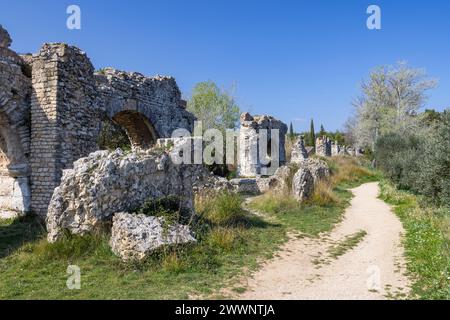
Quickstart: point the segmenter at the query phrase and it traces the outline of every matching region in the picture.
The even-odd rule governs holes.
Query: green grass
[[[414,276],[414,283],[412,287],[412,298],[427,299],[450,299],[450,213],[448,209],[430,207],[426,205],[422,206],[422,202],[419,197],[405,191],[398,190],[386,181],[382,181],[380,198],[394,206],[394,210],[401,220],[405,229],[406,233],[404,242],[407,261],[407,268],[409,273]]]
[[[363,230],[360,231],[355,233],[347,236],[344,239],[334,246],[331,247],[328,251],[331,257],[335,259],[343,255],[350,250],[356,247],[364,238],[367,234],[367,232]]]
[[[250,207],[254,210],[271,214],[275,216],[282,224],[292,229],[310,236],[317,236],[321,233],[330,231],[336,223],[340,222],[344,212],[347,207],[352,196],[351,192],[341,187],[335,187],[334,192],[339,201],[337,203],[324,206],[316,205],[310,203],[304,204],[299,204],[293,197],[287,196],[282,196],[269,194],[263,195],[251,202]]]
[[[286,230],[282,225],[265,221],[240,210],[239,215],[234,211],[232,221],[226,220],[202,223],[203,228],[196,228],[199,243],[195,245],[187,245],[174,248],[165,248],[157,252],[144,262],[125,264],[111,252],[108,243],[109,235],[98,235],[81,237],[71,236],[58,243],[52,244],[46,243],[44,229],[31,217],[21,221],[0,221],[0,242],[3,246],[0,261],[0,299],[184,299],[194,296],[210,296],[217,293],[219,289],[232,283],[243,269],[250,271],[255,269],[261,260],[270,258],[279,245],[286,240]],[[81,270],[81,290],[69,290],[66,286],[68,265],[78,265]],[[240,199],[233,199],[232,203],[240,203]]]

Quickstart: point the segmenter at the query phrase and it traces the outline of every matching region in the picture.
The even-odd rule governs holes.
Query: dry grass
[[[337,195],[333,192],[334,187],[330,181],[326,180],[321,180],[315,184],[314,193],[308,201],[309,203],[321,206],[326,206],[335,204],[339,203],[339,199]]]
[[[219,248],[224,251],[231,251],[234,247],[236,242],[239,238],[240,230],[237,228],[226,228],[221,227],[211,230],[208,236],[208,242],[212,247]]]
[[[374,173],[369,170],[369,169],[362,167],[358,159],[354,157],[344,156],[338,156],[326,160],[330,167],[332,175],[330,181],[332,186],[336,186],[342,183],[346,183],[358,181],[362,178],[367,177],[374,177]]]
[[[292,149],[295,141],[295,137],[294,139],[287,135],[285,141],[285,151],[286,155],[287,163],[289,163],[291,159]]]

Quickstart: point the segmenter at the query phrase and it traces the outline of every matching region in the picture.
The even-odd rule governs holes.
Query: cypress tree
[[[321,125],[319,136],[322,137],[326,135],[326,133],[323,125]]]
[[[315,131],[313,119],[311,119],[310,129],[309,138],[309,145],[315,147]]]
[[[289,135],[292,140],[294,137],[294,133],[292,121],[290,124]]]

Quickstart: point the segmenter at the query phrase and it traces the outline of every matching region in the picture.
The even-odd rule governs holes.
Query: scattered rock
[[[230,180],[231,185],[234,187],[234,191],[238,193],[247,194],[251,194],[255,195],[260,193],[260,190],[256,178],[236,178],[238,179],[234,179]]]
[[[0,47],[3,48],[9,48],[12,42],[12,40],[7,30],[2,27],[2,25],[0,25]]]
[[[113,220],[110,244],[113,252],[125,261],[141,261],[148,257],[154,250],[163,246],[180,244],[192,242],[196,242],[196,240],[192,235],[188,226],[178,224],[174,224],[169,226],[165,226],[164,218],[160,217],[148,216],[141,214],[132,214],[124,212],[119,212],[114,215]]]
[[[309,158],[303,162],[301,166],[302,168],[306,168],[310,171],[314,178],[315,183],[319,180],[323,180],[329,178],[330,174],[330,171],[328,166],[326,162],[322,160],[315,158]]]

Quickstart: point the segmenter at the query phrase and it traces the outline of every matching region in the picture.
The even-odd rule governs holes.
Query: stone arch
[[[143,114],[137,111],[131,110],[127,110],[116,113],[112,118],[112,120],[119,125],[124,129],[133,147],[134,148],[147,149],[152,147],[156,142],[159,137],[153,125],[147,117]]]

